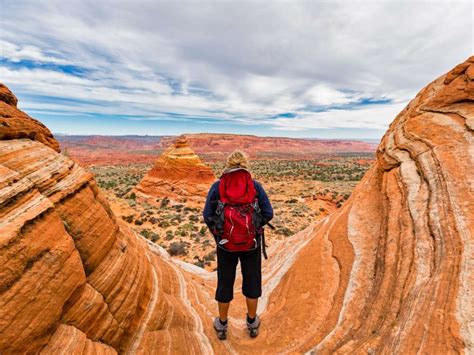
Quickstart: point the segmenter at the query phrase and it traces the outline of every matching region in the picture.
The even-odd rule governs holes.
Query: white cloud
[[[29,60],[41,62],[46,63],[63,64],[67,64],[67,61],[56,57],[52,55],[45,55],[40,48],[30,45],[25,45],[22,47],[9,42],[0,40],[1,56],[7,58],[13,62],[18,62],[22,60]]]
[[[27,99],[19,102],[30,109],[41,109],[142,116],[148,119],[161,119],[159,113],[170,112],[192,116],[202,116],[250,124],[262,123],[279,130],[339,127],[349,127],[385,129],[401,107],[423,86],[472,54],[471,5],[470,1],[368,1],[216,2],[92,1],[3,1],[3,15],[0,31],[0,57],[10,61],[10,65],[0,63],[0,80],[11,86],[20,95],[42,95],[64,99],[76,99],[88,102],[39,102]],[[389,106],[353,108],[352,104],[367,98],[393,100]],[[44,67],[38,64],[66,65],[86,70],[81,76]],[[347,109],[322,112],[309,112],[309,107],[350,105]],[[296,112],[297,118],[268,119],[284,112]],[[20,67],[23,60],[38,63],[36,68]]]
[[[310,129],[333,128],[358,128],[362,127],[370,129],[382,130],[386,129],[395,116],[405,107],[406,103],[396,103],[398,104],[380,105],[376,105],[369,107],[350,110],[333,110],[322,112],[302,112],[297,118],[278,118],[273,120],[274,129],[283,130],[301,130]]]

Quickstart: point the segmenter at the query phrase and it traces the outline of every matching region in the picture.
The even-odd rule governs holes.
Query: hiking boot
[[[227,339],[226,338],[226,334],[228,326],[228,324],[223,325],[220,320],[217,316],[214,320],[213,325],[217,335],[218,339],[223,340]]]
[[[260,324],[261,323],[260,319],[258,315],[256,315],[253,323],[246,322],[250,337],[253,338],[257,337],[258,335]]]

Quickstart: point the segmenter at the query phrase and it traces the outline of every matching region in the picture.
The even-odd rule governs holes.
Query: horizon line
[[[81,136],[90,137],[178,137],[183,135],[187,136],[198,135],[205,135],[203,134],[212,135],[245,136],[263,138],[280,138],[296,140],[320,140],[335,141],[339,140],[346,141],[380,141],[382,137],[378,138],[353,138],[349,137],[339,138],[332,138],[310,137],[297,137],[281,136],[263,135],[249,134],[227,133],[212,133],[206,132],[192,133],[170,134],[157,135],[147,134],[95,134],[91,133],[85,134],[73,134],[58,132],[52,132],[54,136],[62,136],[77,137]]]

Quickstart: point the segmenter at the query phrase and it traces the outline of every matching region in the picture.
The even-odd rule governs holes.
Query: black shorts
[[[233,290],[236,274],[236,267],[240,258],[242,277],[242,291],[243,295],[249,298],[257,298],[261,296],[261,248],[259,247],[253,250],[247,251],[232,252],[226,251],[217,246],[217,261],[218,283],[215,296],[216,301],[227,303],[233,299]]]

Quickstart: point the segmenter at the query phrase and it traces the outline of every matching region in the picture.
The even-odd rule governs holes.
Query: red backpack
[[[220,177],[219,192],[219,199],[216,213],[218,222],[219,237],[218,244],[222,247],[230,251],[245,251],[258,247],[257,237],[261,229],[261,218],[257,195],[253,180],[249,172],[244,169],[238,169],[224,174]]]

